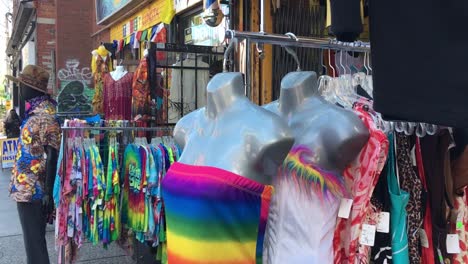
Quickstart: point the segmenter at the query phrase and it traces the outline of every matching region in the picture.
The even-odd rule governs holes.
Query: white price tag
[[[79,214],[82,214],[83,212],[82,207],[79,207]]]
[[[415,150],[415,146],[413,146],[413,148],[411,150],[411,159],[413,166],[417,166],[417,162]]]
[[[377,226],[377,232],[382,233],[389,233],[390,217],[390,213],[388,212],[383,212],[379,213],[379,220]]]
[[[341,218],[348,219],[350,215],[351,209],[353,202],[353,200],[351,199],[342,198],[340,204],[338,215]]]
[[[422,229],[419,229],[420,240],[421,244],[424,248],[429,248],[429,242],[426,231],[425,230],[421,228]]]
[[[447,237],[446,241],[447,253],[452,254],[459,254],[461,251],[459,242],[459,238],[458,234],[448,234]]]
[[[363,224],[362,231],[359,239],[359,243],[362,245],[370,246],[374,246],[375,242],[376,226],[374,225]]]

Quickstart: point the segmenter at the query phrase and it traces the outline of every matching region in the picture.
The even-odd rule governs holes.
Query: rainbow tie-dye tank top
[[[271,186],[266,186],[249,179],[224,170],[212,167],[188,165],[176,162],[170,168],[163,180],[162,187],[166,216],[168,264],[186,263],[195,264],[221,264],[262,263],[263,242],[270,201],[273,189]]]
[[[333,239],[336,221],[341,198],[346,195],[343,176],[322,169],[313,163],[314,152],[305,145],[296,145],[291,150],[279,170],[279,174],[274,184],[275,192],[271,203],[268,220],[268,225],[265,237],[265,248],[264,253],[265,263],[273,264],[294,263],[333,263]]]

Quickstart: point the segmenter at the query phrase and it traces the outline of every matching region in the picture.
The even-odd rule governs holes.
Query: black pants
[[[46,231],[46,224],[45,217],[43,212],[42,205],[40,201],[36,202],[30,203],[17,203],[17,207],[22,228],[23,232],[23,236],[27,257],[27,264],[49,264],[49,258],[46,241],[45,235]]]

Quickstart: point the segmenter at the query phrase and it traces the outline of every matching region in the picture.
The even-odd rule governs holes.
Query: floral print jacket
[[[36,101],[27,112],[29,116],[22,125],[14,167],[12,173],[10,184],[10,196],[17,202],[30,202],[43,199],[46,167],[46,156],[45,147],[50,146],[58,150],[60,145],[61,134],[60,129],[60,125],[55,117],[55,105],[53,101],[43,97],[41,101]]]

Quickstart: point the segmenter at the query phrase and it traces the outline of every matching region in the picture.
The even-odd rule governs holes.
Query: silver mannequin
[[[295,145],[304,145],[309,147],[315,153],[312,162],[323,169],[341,174],[347,165],[356,158],[367,141],[369,137],[369,132],[361,120],[355,114],[348,110],[329,103],[319,96],[317,82],[317,76],[315,72],[293,72],[286,75],[282,80],[279,100],[273,102],[264,106],[264,108],[283,117],[287,121],[295,136]]]
[[[276,115],[252,103],[244,94],[243,76],[239,73],[222,73],[213,77],[207,86],[207,106],[197,110],[183,117],[176,125],[174,132],[174,138],[177,144],[184,149],[179,161],[182,163],[201,166],[210,166],[223,169],[264,184],[271,184],[278,167],[283,161],[294,143],[294,137],[286,122]]]

